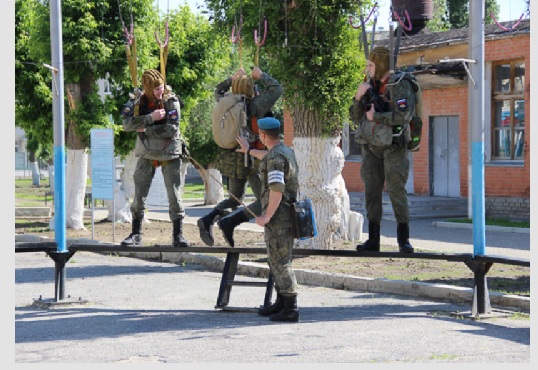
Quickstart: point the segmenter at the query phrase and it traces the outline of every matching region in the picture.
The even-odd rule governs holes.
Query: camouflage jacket
[[[277,191],[283,193],[282,200],[275,214],[277,216],[275,222],[272,218],[270,223],[279,222],[285,222],[289,224],[290,220],[290,205],[296,201],[298,196],[299,186],[298,174],[299,170],[294,151],[289,147],[281,143],[272,148],[264,157],[261,161],[259,170],[261,181],[261,199],[262,209],[265,210],[268,206],[270,190]]]
[[[378,142],[383,140],[382,136],[388,136],[386,145],[390,145],[395,137],[411,120],[415,112],[415,94],[409,81],[397,74],[390,77],[387,84],[380,89],[384,100],[388,103],[389,110],[382,112],[375,111],[373,117],[373,121],[369,121],[366,116],[367,108],[363,100],[357,101],[353,98],[353,103],[350,107],[349,111],[352,122],[356,125],[355,140],[360,144],[370,144],[377,145]],[[409,130],[404,131],[408,134]]]
[[[248,100],[247,109],[247,120],[250,126],[251,121],[251,117],[262,118],[269,113],[276,102],[283,93],[283,89],[279,82],[268,75],[267,73],[263,72],[259,80],[256,81],[256,85],[261,87],[261,91],[252,98]],[[223,175],[239,179],[246,179],[256,171],[259,164],[259,159],[249,158],[249,165],[245,167],[245,158],[244,154],[235,152],[235,149],[223,149],[219,147],[216,161],[217,167]],[[230,77],[217,85],[214,94],[217,102],[230,90],[232,83],[232,78]]]
[[[179,125],[181,112],[180,111],[180,105],[178,97],[172,93],[168,93],[162,101],[154,102],[150,102],[145,95],[129,100],[124,106],[122,113],[122,122],[124,130],[128,132],[136,131],[140,128],[144,128],[146,132],[138,133],[135,146],[135,156],[149,159],[163,161],[179,158],[182,153],[182,143]],[[165,118],[159,121],[153,121],[151,114],[154,110],[163,108],[167,111]]]

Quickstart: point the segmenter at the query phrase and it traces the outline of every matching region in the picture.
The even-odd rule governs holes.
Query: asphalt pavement
[[[417,297],[300,285],[298,291],[299,323],[275,323],[250,311],[225,311],[214,308],[222,274],[197,265],[83,252],[77,252],[66,266],[66,300],[54,302],[54,270],[50,259],[41,252],[15,254],[15,323],[14,364],[68,364],[73,367],[80,363],[137,364],[144,365],[181,363],[189,368],[204,364],[226,364],[247,365],[253,363],[279,363],[279,367],[289,364],[311,367],[311,363],[331,363],[347,366],[358,363],[369,365],[377,364],[406,365],[419,363],[470,364],[487,364],[488,368],[504,366],[531,368],[531,321],[528,316],[508,310],[499,310],[476,319],[467,315],[469,305]],[[236,306],[258,306],[263,292],[261,287],[234,287],[230,303]],[[1,362],[8,363],[9,356],[5,356]]]
[[[54,263],[43,252],[15,254],[15,363],[140,363],[145,365],[161,363],[183,363],[192,365],[204,363],[304,363],[331,363],[340,364],[363,363],[459,363],[517,364],[526,367],[531,363],[530,311],[505,307],[492,297],[492,312],[476,317],[470,313],[469,290],[440,286],[424,286],[415,282],[387,282],[395,288],[381,287],[378,292],[361,289],[361,282],[347,277],[308,273],[300,274],[298,303],[301,317],[299,324],[274,323],[254,312],[263,300],[264,288],[234,286],[229,305],[246,310],[220,310],[215,307],[221,276],[220,268],[210,268],[212,257],[191,255],[190,263],[78,252],[66,264],[66,300],[55,301]],[[411,222],[411,242],[415,248],[440,252],[473,253],[473,230],[463,225],[445,224],[440,220],[417,220]],[[486,253],[519,258],[530,258],[530,234],[524,230],[486,229]],[[382,245],[396,245],[395,222],[382,220]],[[195,203],[187,204],[187,223],[193,223],[212,208]],[[167,209],[150,206],[149,219],[168,219]],[[255,223],[247,223],[239,227],[258,232],[262,230]],[[260,281],[256,276],[256,266],[251,266],[247,280]],[[94,218],[100,219],[106,216],[103,210],[95,210]],[[426,290],[436,292],[437,298],[427,295]],[[468,294],[466,299],[458,298],[458,294]],[[363,238],[367,237],[365,224]],[[530,306],[530,299],[524,304]]]

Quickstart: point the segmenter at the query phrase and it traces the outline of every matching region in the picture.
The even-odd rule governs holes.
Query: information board
[[[114,135],[112,129],[91,129],[90,137],[91,141],[91,169],[92,199],[108,199],[112,200],[114,196],[115,166],[114,151]]]

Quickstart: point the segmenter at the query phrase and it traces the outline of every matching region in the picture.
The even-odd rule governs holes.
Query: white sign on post
[[[91,163],[92,199],[105,199],[112,200],[114,196],[115,166],[114,151],[114,135],[112,129],[91,129]]]

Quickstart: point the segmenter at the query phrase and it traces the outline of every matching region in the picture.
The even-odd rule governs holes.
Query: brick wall
[[[530,220],[530,198],[504,197],[487,197],[485,201],[485,215],[489,218],[503,218],[513,220]]]

